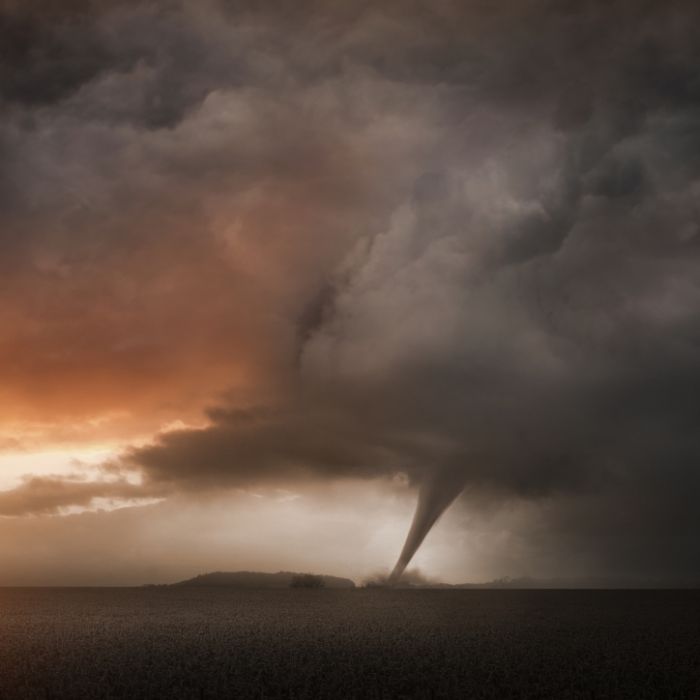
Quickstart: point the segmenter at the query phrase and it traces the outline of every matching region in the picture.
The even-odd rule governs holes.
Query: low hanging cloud
[[[700,446],[693,423],[700,382],[700,150],[700,58],[692,30],[699,12],[691,3],[550,3],[534,1],[488,11],[453,3],[379,3],[350,10],[341,3],[271,3],[259,11],[224,2],[81,5],[50,25],[40,11],[6,13],[10,35],[31,37],[37,50],[25,55],[18,39],[9,51],[14,75],[2,95],[3,215],[15,333],[15,391],[31,393],[30,367],[85,387],[84,401],[98,405],[101,391],[127,405],[144,393],[177,399],[202,386],[231,389],[209,413],[209,427],[171,432],[123,455],[123,466],[143,471],[145,487],[189,492],[270,482],[386,477],[401,472],[422,489],[424,516],[406,556],[463,487],[470,505],[525,499],[541,504],[553,548],[563,551],[596,539],[595,567],[692,574],[700,563],[690,535],[700,524],[693,502]],[[22,352],[36,345],[37,335],[60,354]],[[58,288],[61,313],[47,321]]]
[[[60,515],[70,508],[84,510],[94,508],[98,504],[107,509],[153,501],[141,486],[124,479],[94,481],[86,479],[77,475],[70,478],[64,476],[26,477],[21,484],[13,489],[0,492],[0,516],[13,517],[31,515]]]

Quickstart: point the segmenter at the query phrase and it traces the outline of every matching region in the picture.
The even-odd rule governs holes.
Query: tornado
[[[389,585],[396,584],[429,532],[440,517],[464,489],[466,481],[464,474],[460,471],[453,469],[444,469],[433,475],[422,483],[419,493],[417,505],[413,520],[400,555],[388,580]]]

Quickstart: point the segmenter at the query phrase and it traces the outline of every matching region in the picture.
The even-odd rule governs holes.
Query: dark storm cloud
[[[0,177],[8,210],[3,246],[32,269],[41,250],[44,268],[109,271],[105,306],[114,311],[117,334],[141,337],[163,317],[163,294],[148,297],[155,288],[172,290],[163,324],[152,333],[165,349],[152,355],[154,367],[182,342],[189,350],[195,328],[208,337],[197,362],[224,351],[258,379],[210,414],[211,428],[171,433],[124,457],[144,470],[147,483],[194,489],[272,480],[381,476],[401,471],[423,486],[425,521],[428,525],[465,485],[472,498],[533,499],[543,504],[553,548],[563,551],[596,539],[593,566],[687,572],[699,568],[690,533],[700,525],[691,500],[700,449],[693,426],[700,380],[700,156],[700,56],[695,37],[699,11],[690,3],[533,2],[492,7],[450,3],[270,3],[261,8],[233,3],[125,3],[47,23],[40,14],[3,20],[14,38],[6,58],[5,117],[0,137],[7,158]],[[125,277],[151,304],[127,324],[127,299],[115,295]],[[184,285],[167,272],[194,270]],[[128,270],[134,259],[149,261],[136,275]],[[64,308],[80,308],[71,294]],[[211,304],[205,324],[197,318]]]
[[[272,479],[346,475],[371,477],[397,469],[401,463],[381,435],[374,437],[363,420],[343,412],[335,415],[333,406],[318,404],[305,407],[299,402],[290,407],[243,411],[214,410],[209,413],[216,427],[201,430],[173,432],[163,437],[158,445],[135,449],[129,460],[135,465],[145,468],[150,477],[156,481],[192,483],[195,488],[229,483],[248,484]]]

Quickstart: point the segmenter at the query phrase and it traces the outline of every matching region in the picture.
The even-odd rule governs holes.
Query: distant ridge
[[[269,573],[245,571],[238,571],[234,572],[214,572],[199,575],[193,578],[169,585],[176,587],[223,587],[253,589],[267,589],[290,588],[295,577],[307,575],[294,572],[281,571],[276,573]],[[351,579],[325,575],[321,575],[325,588],[340,589],[348,589],[355,588],[355,583]]]
[[[644,581],[606,578],[570,579],[563,578],[539,579],[527,577],[507,577],[479,583],[465,583],[451,584],[425,578],[419,572],[410,572],[408,576],[389,587],[396,589],[450,589],[454,590],[475,589],[653,589],[700,589],[700,581],[682,581],[650,580]],[[291,588],[295,579],[307,577],[322,579],[324,588],[333,589],[353,589],[357,587],[353,580],[341,577],[284,571],[273,573],[246,571],[224,572],[219,571],[202,574],[189,579],[170,584],[146,584],[146,587],[156,587],[258,589],[280,589]],[[372,588],[387,588],[386,576],[381,576],[363,581],[363,587]]]
[[[505,577],[481,583],[470,583],[450,584],[427,579],[422,580],[415,578],[407,580],[401,580],[392,586],[396,588],[403,589],[500,590],[604,590],[608,589],[629,590],[637,589],[644,590],[668,589],[679,590],[694,590],[700,588],[700,584],[696,581],[678,580],[647,580],[612,578],[562,578],[540,579],[525,577]],[[368,587],[382,587],[387,584],[382,580],[371,580],[364,583]]]

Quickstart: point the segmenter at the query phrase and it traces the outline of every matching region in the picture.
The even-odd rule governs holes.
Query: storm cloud
[[[691,576],[699,572],[697,494],[700,441],[695,428],[700,380],[700,62],[695,33],[699,12],[690,2],[535,2],[488,5],[449,2],[303,3],[163,2],[74,3],[61,12],[36,2],[3,11],[0,30],[6,38],[0,74],[0,225],[3,336],[0,351],[4,401],[31,413],[40,394],[47,410],[68,415],[120,405],[147,414],[175,401],[211,404],[204,427],[170,431],[124,453],[122,465],[143,474],[143,488],[188,493],[257,484],[405,476],[425,492],[450,483],[437,502],[445,506],[465,488],[461,506],[478,509],[515,501],[534,504],[542,520],[526,534],[549,548],[551,557],[579,549],[594,572]]]

